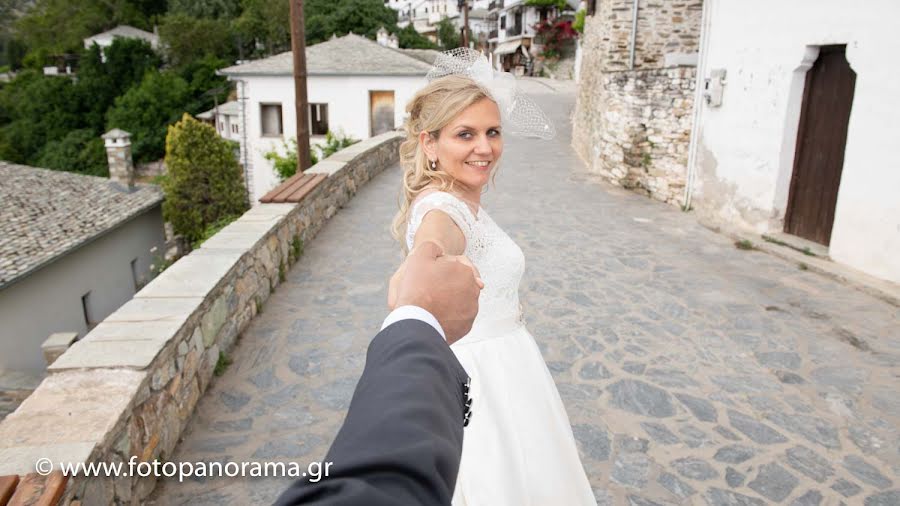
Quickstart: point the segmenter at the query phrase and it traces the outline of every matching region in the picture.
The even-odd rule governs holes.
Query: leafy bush
[[[170,127],[166,139],[166,164],[168,172],[163,184],[166,198],[162,207],[167,221],[171,222],[176,233],[181,235],[192,245],[210,231],[209,227],[231,217],[240,216],[248,208],[241,170],[233,151],[231,144],[220,138],[213,127],[196,120],[186,113],[181,121]]]
[[[441,19],[437,25],[437,35],[443,50],[449,50],[455,48],[460,47],[461,43],[461,35],[455,24],[446,16]]]
[[[400,48],[409,49],[438,49],[438,46],[416,31],[412,23],[396,32],[398,39],[398,44]]]
[[[39,167],[105,177],[109,177],[108,164],[103,140],[91,129],[71,130],[62,140],[52,141],[45,145],[40,154],[36,164]]]
[[[296,174],[298,159],[296,138],[291,138],[289,142],[283,142],[284,155],[275,150],[264,153],[264,158],[273,163],[273,168],[282,182]],[[318,163],[318,159],[314,151],[311,150],[310,154],[312,166]]]
[[[537,37],[543,44],[544,48],[542,54],[546,57],[559,57],[563,44],[567,41],[577,37],[577,33],[573,28],[573,23],[569,20],[555,21],[557,20],[542,21],[534,25]]]
[[[575,16],[575,20],[572,25],[573,29],[580,34],[584,34],[584,27],[586,15],[586,9],[582,9],[577,11]]]
[[[296,174],[297,164],[297,150],[296,139],[292,138],[289,143],[285,142],[283,148],[285,153],[283,155],[276,150],[270,151],[264,154],[265,159],[273,162],[273,167],[276,173],[282,181],[287,179]],[[311,149],[310,155],[312,165],[315,165],[320,160],[324,160],[342,149],[360,141],[349,137],[339,137],[328,130],[324,145],[316,145],[315,149]],[[315,151],[316,149],[319,151],[318,157]]]

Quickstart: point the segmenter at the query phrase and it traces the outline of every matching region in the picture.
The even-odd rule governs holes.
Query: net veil
[[[515,77],[511,73],[494,70],[485,55],[473,49],[461,47],[440,53],[435,60],[432,68],[426,76],[429,81],[453,74],[465,75],[473,79],[488,90],[500,109],[504,134],[548,140],[555,136],[555,128],[553,124],[536,103],[527,97],[518,89]]]

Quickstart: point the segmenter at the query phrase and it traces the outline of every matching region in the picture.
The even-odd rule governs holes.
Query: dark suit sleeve
[[[283,493],[276,504],[355,505],[449,505],[457,478],[463,439],[463,418],[465,398],[462,385],[467,379],[465,372],[439,333],[427,323],[410,319],[394,323],[378,334],[369,345],[365,367],[352,398],[344,423],[330,449],[324,462],[332,462],[328,476],[315,483],[300,479]]]

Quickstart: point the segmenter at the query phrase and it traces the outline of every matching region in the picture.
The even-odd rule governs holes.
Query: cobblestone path
[[[529,328],[538,341],[568,409],[584,462],[600,504],[816,505],[831,504],[899,505],[900,501],[900,318],[896,307],[764,253],[736,249],[729,240],[696,224],[691,214],[603,184],[587,173],[569,147],[568,117],[575,101],[571,91],[552,93],[547,85],[530,83],[531,90],[560,126],[560,138],[548,143],[508,140],[503,167],[483,205],[520,245],[528,261],[521,292]],[[210,386],[172,460],[279,460],[305,462],[322,459],[340,424],[363,363],[366,346],[385,315],[386,279],[401,257],[386,231],[395,208],[400,169],[392,168],[372,181],[319,234],[233,350],[234,364]],[[291,480],[249,478],[161,483],[155,496],[158,504],[243,504],[271,502]]]

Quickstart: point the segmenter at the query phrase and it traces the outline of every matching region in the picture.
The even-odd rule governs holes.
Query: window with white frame
[[[267,104],[260,104],[261,126],[261,131],[263,136],[281,136],[283,133],[282,108],[281,103],[269,103]]]

